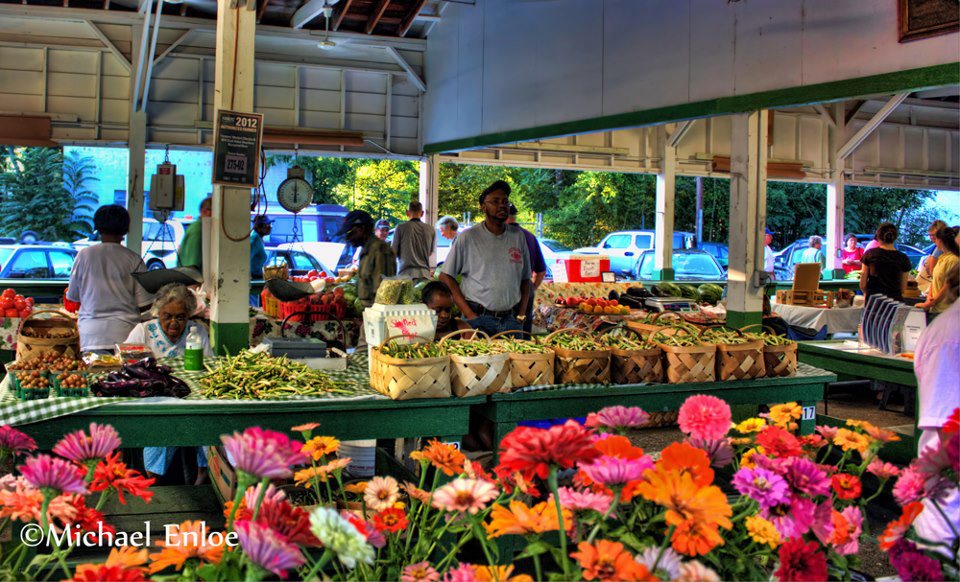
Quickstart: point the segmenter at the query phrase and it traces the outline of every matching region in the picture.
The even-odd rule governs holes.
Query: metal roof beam
[[[885,105],[838,150],[837,155],[838,159],[845,159],[870,136],[877,127],[909,96],[909,92],[899,93],[890,98]]]

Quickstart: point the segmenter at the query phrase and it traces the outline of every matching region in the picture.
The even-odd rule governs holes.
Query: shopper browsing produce
[[[408,221],[400,224],[395,229],[391,247],[396,254],[398,262],[398,274],[405,277],[409,277],[418,282],[431,278],[435,267],[437,242],[435,229],[422,221],[423,211],[422,204],[418,201],[409,202],[407,213]]]
[[[107,205],[99,208],[94,215],[94,227],[101,237],[102,242],[83,249],[77,255],[70,277],[67,299],[80,304],[78,323],[82,351],[106,350],[111,352],[117,343],[122,343],[140,320],[140,313],[147,310],[153,297],[133,279],[132,273],[146,271],[146,267],[139,255],[123,246],[121,242],[129,229],[130,217],[126,209],[118,205]]]
[[[947,310],[956,298],[950,291],[949,279],[956,276],[960,263],[958,256],[960,249],[956,240],[957,235],[953,229],[945,226],[936,233],[936,248],[942,252],[936,262],[932,275],[931,284],[928,290],[926,301],[917,305],[918,308],[927,309],[932,317]]]
[[[250,235],[250,251],[251,255],[250,264],[250,279],[261,279],[263,276],[263,268],[267,258],[264,242],[264,237],[268,237],[272,231],[272,220],[268,217],[264,215],[257,215],[253,222],[253,230]]]
[[[347,214],[337,236],[344,236],[350,244],[361,248],[359,256],[357,279],[357,296],[365,307],[372,306],[377,290],[383,278],[396,275],[396,257],[390,246],[373,233],[374,222],[371,216],[366,212],[361,210],[354,210]]]
[[[464,329],[471,329],[470,326],[457,317],[453,317],[452,313],[454,305],[451,292],[447,286],[441,282],[434,281],[427,284],[422,290],[422,302],[437,314],[436,335],[438,339],[450,333]]]
[[[534,296],[536,291],[542,283],[546,274],[546,265],[539,242],[534,234],[517,225],[516,216],[518,212],[516,207],[511,203],[509,209],[509,216],[507,220],[507,224],[516,226],[524,235],[530,257],[532,269],[532,275],[531,288],[523,323],[523,330],[529,333],[532,329],[532,325]]]
[[[201,202],[199,209],[199,218],[187,227],[178,250],[178,259],[177,266],[192,266],[201,270],[204,262],[203,257],[203,239],[202,235],[203,231],[203,218],[208,218],[212,216],[212,198],[208,197]]]
[[[908,273],[911,268],[910,260],[906,255],[895,248],[894,244],[898,236],[898,230],[896,226],[886,221],[879,226],[875,238],[880,243],[878,247],[866,251],[862,259],[863,269],[860,281],[860,287],[866,297],[879,293],[901,302],[906,285]]]
[[[496,181],[480,195],[479,201],[486,218],[483,222],[458,235],[443,266],[440,279],[451,291],[454,300],[470,326],[492,335],[504,331],[520,331],[526,315],[531,286],[530,278],[532,270],[527,243],[521,230],[515,226],[508,225],[510,185],[503,181]],[[457,283],[456,275],[463,275],[462,285]]]

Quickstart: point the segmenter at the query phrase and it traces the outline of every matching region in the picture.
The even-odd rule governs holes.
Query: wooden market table
[[[611,405],[638,406],[648,412],[677,410],[688,397],[697,394],[709,394],[722,399],[732,406],[741,405],[757,406],[761,404],[795,401],[804,406],[804,416],[800,423],[801,434],[813,433],[815,425],[815,403],[823,399],[825,386],[836,380],[836,375],[809,365],[800,364],[796,376],[789,377],[705,383],[618,385],[608,386],[538,388],[489,396],[489,401],[477,408],[479,414],[494,423],[494,442],[498,442],[521,421],[579,417]]]

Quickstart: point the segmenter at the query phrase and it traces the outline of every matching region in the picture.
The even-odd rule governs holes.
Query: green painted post
[[[224,356],[230,354],[236,354],[249,346],[249,323],[224,323],[215,321],[211,321],[211,342],[218,356]]]
[[[669,268],[657,269],[653,271],[653,278],[652,280],[665,282],[668,281],[673,281],[675,277],[675,270],[671,267]]]
[[[762,324],[762,312],[749,312],[727,311],[726,318],[726,326],[735,329],[740,329],[749,325]]]

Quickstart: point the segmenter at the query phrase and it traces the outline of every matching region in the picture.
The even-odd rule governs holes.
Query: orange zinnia
[[[697,486],[706,486],[712,484],[714,477],[714,472],[710,466],[710,459],[705,451],[685,443],[674,443],[662,450],[660,459],[656,464],[666,470],[689,474]]]
[[[601,452],[603,456],[632,460],[638,459],[644,456],[644,452],[642,448],[631,445],[628,438],[618,435],[604,437],[594,443],[594,448]],[[597,492],[612,495],[612,489],[596,484],[583,470],[577,470],[576,479],[578,484],[592,489]],[[637,495],[636,489],[640,480],[628,482],[623,488],[620,498],[623,503],[628,502]]]
[[[880,549],[888,552],[904,535],[909,529],[918,515],[925,509],[921,502],[912,502],[903,507],[901,517],[889,523],[885,531],[878,538]]]
[[[636,562],[633,557],[620,542],[614,542],[602,539],[594,545],[584,541],[579,543],[577,552],[573,552],[570,556],[577,560],[583,571],[583,579],[588,580],[614,581],[631,580],[646,580],[653,579],[646,567]]]
[[[428,461],[435,467],[448,476],[453,476],[459,474],[463,469],[466,458],[464,454],[451,445],[442,443],[434,438],[422,451],[416,451],[410,454],[410,458],[419,461]]]
[[[311,457],[316,461],[323,459],[323,457],[337,452],[340,445],[340,441],[334,437],[326,436],[318,436],[310,439],[302,446],[301,451],[304,454]]]
[[[155,544],[163,548],[160,552],[151,554],[150,574],[154,574],[172,566],[175,570],[180,571],[187,560],[192,558],[215,564],[220,562],[224,549],[223,544],[213,544],[211,540],[205,537],[211,532],[205,530],[202,521],[185,521],[177,527],[177,531],[167,530],[164,537],[172,542],[169,546],[163,541],[159,541]]]
[[[696,519],[690,519],[677,524],[671,539],[673,549],[682,554],[690,556],[705,555],[717,546],[724,543],[715,524],[706,523]]]
[[[873,426],[863,428],[865,432],[872,438],[882,443],[895,442],[901,440],[899,436],[894,431]]]
[[[729,529],[733,526],[729,518],[732,514],[732,510],[727,502],[726,497],[718,487],[710,485],[705,487],[697,485],[690,474],[664,470],[662,466],[646,472],[646,481],[639,486],[639,492],[643,497],[660,505],[667,509],[665,518],[668,525],[677,526],[686,521],[693,521],[713,527],[719,526]]]
[[[841,428],[837,432],[833,439],[833,444],[842,448],[843,451],[855,450],[862,454],[866,453],[872,441],[866,436],[847,429]]]
[[[511,576],[514,569],[513,565],[505,566],[476,566],[474,570],[474,575],[477,582],[533,582],[532,576],[521,574],[515,576]]]
[[[490,523],[484,525],[489,537],[494,538],[509,534],[522,535],[558,530],[558,520],[555,503],[551,501],[539,503],[533,507],[529,507],[521,501],[514,500],[509,503],[509,509],[502,505],[495,505],[490,515],[491,519]],[[568,509],[563,509],[564,529],[570,529],[572,522],[571,515]]]

